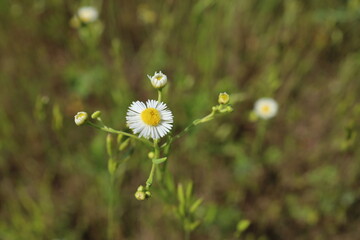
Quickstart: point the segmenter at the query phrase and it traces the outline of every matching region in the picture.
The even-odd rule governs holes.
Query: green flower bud
[[[150,191],[146,191],[145,194],[146,198],[150,198],[152,195]]]
[[[96,112],[92,113],[91,117],[92,119],[96,119],[96,118],[100,117],[101,113],[100,111],[94,111]]]
[[[143,192],[144,190],[144,188],[141,184],[137,189],[137,191]]]
[[[233,108],[231,106],[227,106],[226,108],[227,112],[233,112]]]
[[[135,198],[138,200],[143,201],[141,200],[145,200],[146,196],[144,192],[140,191],[137,191],[135,194]]]
[[[148,154],[148,158],[153,159],[155,156],[154,152],[149,152]]]
[[[112,156],[112,148],[113,138],[111,134],[107,134],[106,141],[106,146],[107,152],[109,156]]]

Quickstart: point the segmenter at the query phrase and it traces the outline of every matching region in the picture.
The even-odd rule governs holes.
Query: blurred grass
[[[360,214],[359,122],[360,110],[360,47],[360,0],[303,1],[297,0],[239,1],[191,0],[177,1],[114,1],[92,2],[101,9],[100,17],[103,29],[102,37],[86,42],[68,22],[80,4],[72,1],[44,0],[33,1],[3,0],[0,4],[0,107],[0,239],[105,239],[108,187],[104,135],[90,128],[74,126],[73,117],[76,112],[102,110],[104,120],[118,129],[124,126],[126,109],[132,100],[145,100],[154,96],[146,75],[161,70],[168,75],[167,101],[175,116],[175,133],[194,119],[207,113],[215,103],[219,92],[226,91],[238,97],[233,114],[198,128],[174,146],[169,166],[177,182],[193,178],[195,194],[205,199],[200,214],[204,220],[192,239],[236,239],[237,223],[244,218],[251,221],[250,227],[240,236],[244,239],[356,239],[359,234]],[[182,232],[171,212],[156,196],[145,203],[136,201],[133,196],[135,189],[145,179],[149,169],[145,151],[139,150],[126,166],[126,170],[118,188],[117,239],[182,239]],[[259,123],[250,121],[250,114],[254,100],[264,96],[274,97],[281,107],[278,116],[268,124],[263,145],[257,157],[251,153]]]

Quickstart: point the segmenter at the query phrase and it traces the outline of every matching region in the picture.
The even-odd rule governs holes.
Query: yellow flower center
[[[262,106],[261,110],[263,113],[267,113],[271,110],[270,109],[269,105],[265,105],[263,106]]]
[[[155,75],[156,80],[160,81],[163,77],[161,75],[157,75],[156,77]]]
[[[86,117],[86,114],[84,113],[80,113],[78,114],[77,114],[76,118],[79,119]]]
[[[146,108],[141,114],[141,118],[146,124],[152,126],[156,126],[160,124],[161,118],[160,114],[158,110],[154,108]]]
[[[229,98],[230,99],[228,94],[224,93],[220,93],[219,95],[219,99],[218,100],[220,104],[225,104],[229,102]]]

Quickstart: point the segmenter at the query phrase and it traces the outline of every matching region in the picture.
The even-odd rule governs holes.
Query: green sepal
[[[167,159],[167,157],[162,157],[164,158],[152,159],[152,162],[155,164],[160,164],[166,161]]]

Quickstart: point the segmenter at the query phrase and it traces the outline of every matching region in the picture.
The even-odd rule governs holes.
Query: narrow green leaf
[[[177,193],[178,193],[179,209],[179,213],[183,215],[181,216],[185,216],[185,203],[184,192],[182,184],[178,184]]]
[[[204,200],[200,198],[196,200],[191,206],[189,210],[190,213],[194,213],[199,206],[200,206],[203,201]]]
[[[190,202],[192,193],[193,185],[194,184],[190,181],[187,186],[186,191],[186,200]]]
[[[198,220],[190,224],[189,229],[190,231],[194,231],[200,224],[201,222]]]
[[[122,142],[119,146],[119,151],[121,151],[125,149],[129,144],[130,142],[130,138],[127,138],[126,140]]]

